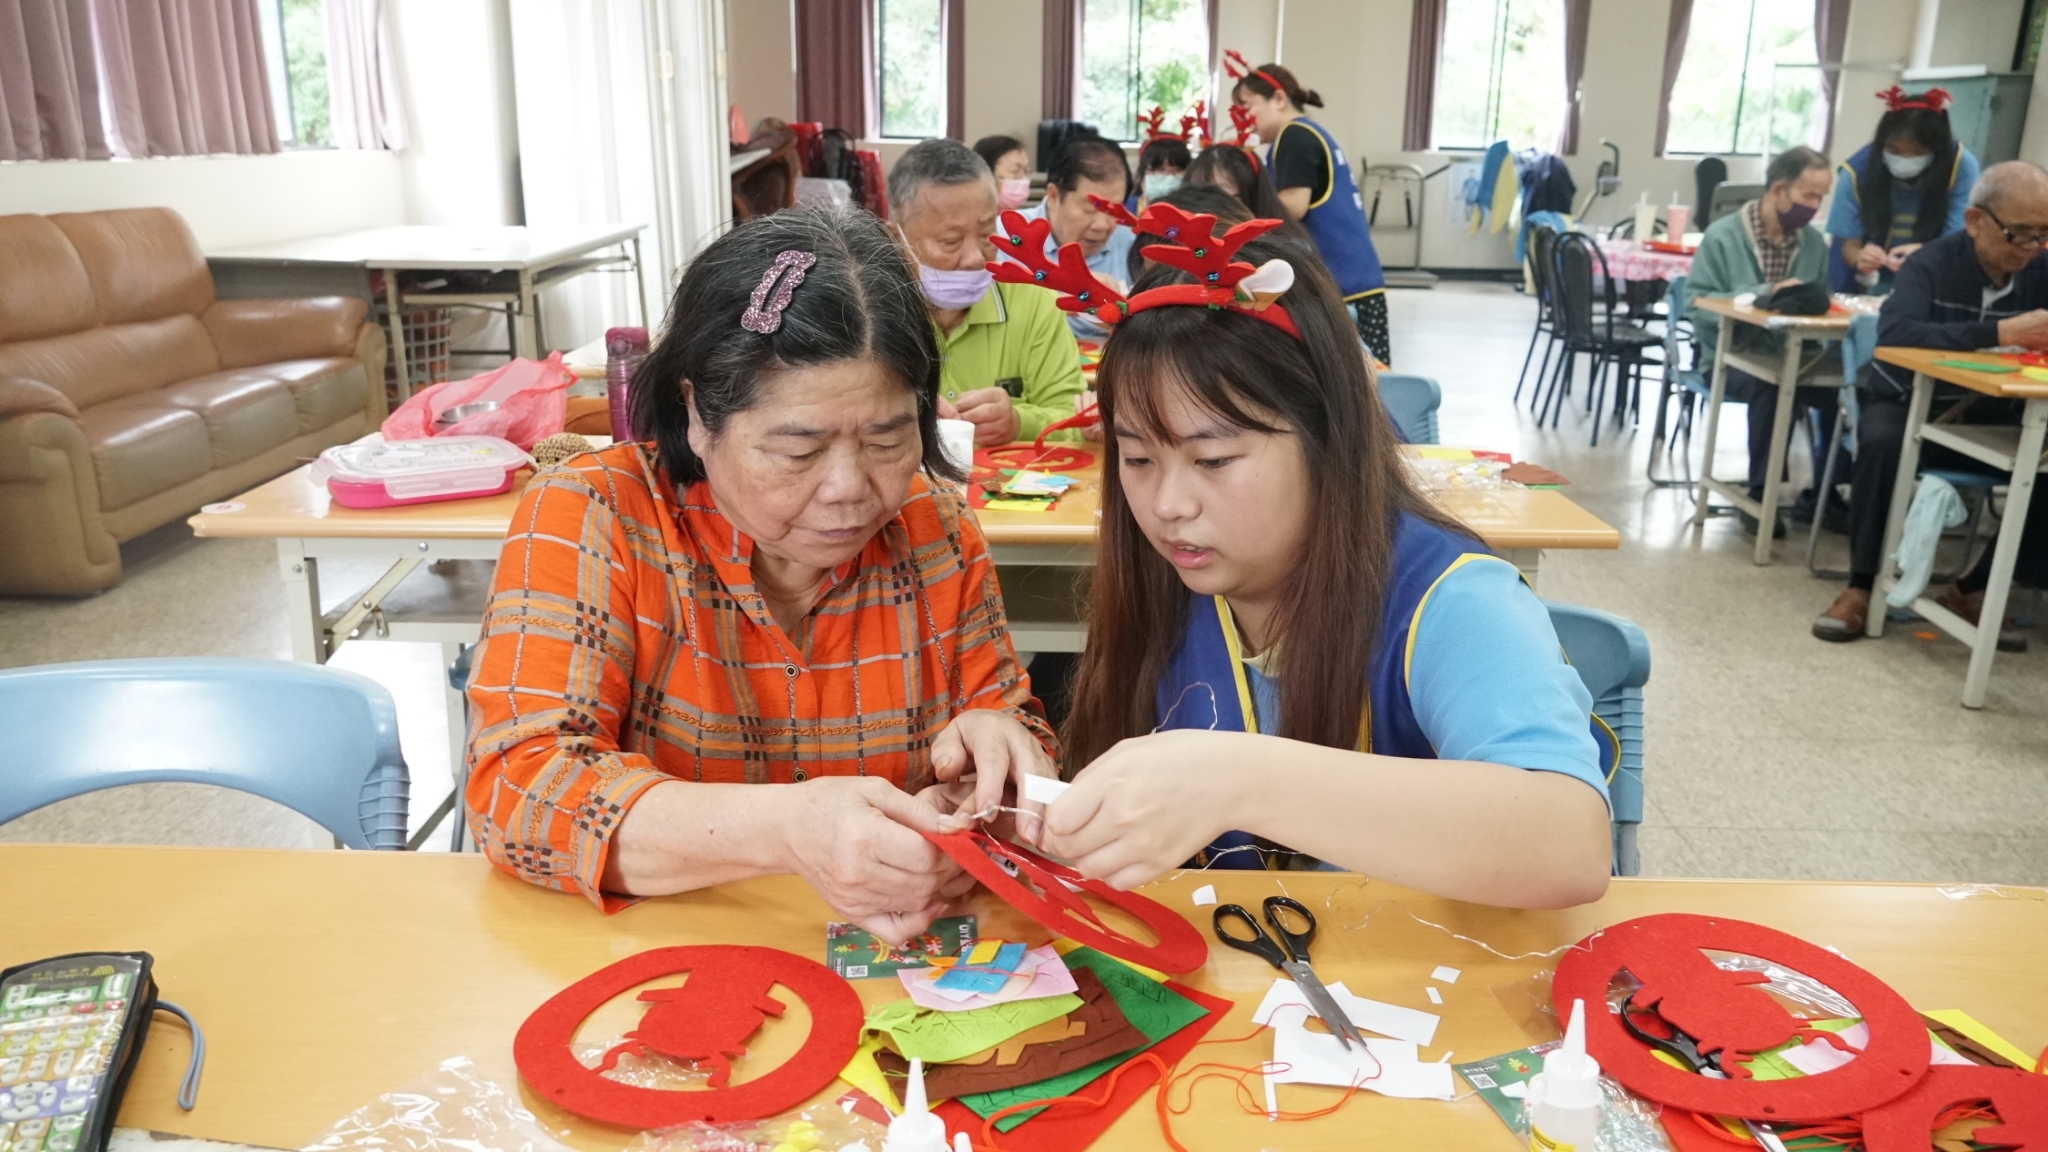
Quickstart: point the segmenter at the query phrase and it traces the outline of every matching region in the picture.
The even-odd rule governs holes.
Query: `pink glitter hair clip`
[[[783,312],[789,305],[793,291],[804,281],[807,272],[818,261],[814,254],[793,249],[781,252],[763,275],[740,322],[743,328],[761,334],[771,334],[779,329]],[[775,289],[772,301],[768,299],[771,287]]]

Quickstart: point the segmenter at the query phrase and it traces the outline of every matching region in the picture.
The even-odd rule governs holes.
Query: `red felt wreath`
[[[976,468],[994,470],[1027,468],[1040,472],[1070,472],[1084,469],[1095,462],[1095,456],[1087,451],[1064,445],[1014,444],[976,450],[973,457]]]
[[[847,983],[816,961],[775,949],[732,945],[701,945],[652,949],[598,970],[549,999],[527,1018],[516,1035],[513,1055],[522,1078],[538,1094],[576,1115],[627,1128],[649,1130],[694,1121],[715,1123],[762,1119],[794,1107],[828,1086],[857,1050],[863,1017],[862,1003]],[[777,985],[799,995],[811,1014],[810,1033],[802,1048],[768,1075],[729,1087],[730,1059],[740,1056],[767,1016],[778,1016],[788,1007],[768,994]],[[651,989],[638,997],[653,1006],[595,1070],[577,1061],[569,1046],[577,1027],[596,1009],[614,997],[649,980],[684,972],[691,976],[680,988]],[[631,1049],[711,1066],[710,1087],[704,1090],[657,1090],[620,1083],[599,1074]]]
[[[1935,1119],[1954,1104],[1988,1099],[2001,1123],[1975,1129],[1969,1138],[1974,1142],[1999,1147],[2034,1149],[2048,1148],[2048,1077],[2017,1069],[1977,1066],[1935,1065],[1908,1093],[1862,1115],[1863,1140],[1867,1152],[1929,1152]]]
[[[1927,1072],[1929,1051],[1924,1024],[1906,1001],[1881,981],[1840,956],[1773,929],[1743,921],[1686,914],[1662,914],[1626,921],[1593,934],[1565,955],[1553,980],[1554,1001],[1562,1018],[1576,999],[1592,1006],[1606,1005],[1612,980],[1625,969],[1643,985],[1623,1007],[1650,1011],[1697,1041],[1704,1056],[1720,1052],[1730,1079],[1714,1079],[1668,1065],[1627,1033],[1613,1011],[1587,1012],[1587,1046],[1604,1069],[1632,1091],[1660,1103],[1696,1112],[1766,1121],[1817,1122],[1864,1111],[1900,1096]],[[1760,973],[1726,972],[1714,966],[1703,948],[1765,958],[1823,983],[1854,1006],[1871,1031],[1868,1046],[1846,1065],[1817,1075],[1767,1082],[1749,1079],[1744,1064],[1750,1055],[1793,1039],[1806,1025],[1753,985],[1765,981]]]
[[[925,834],[997,895],[1046,928],[1120,959],[1174,974],[1192,972],[1205,963],[1209,946],[1198,930],[1171,909],[1135,893],[1122,892],[1020,847],[973,830],[949,835]],[[1158,944],[1148,946],[1111,928],[1102,922],[1074,889],[1085,891],[1134,916],[1158,937]],[[1037,894],[996,862],[991,852],[1009,861],[1040,890]]]

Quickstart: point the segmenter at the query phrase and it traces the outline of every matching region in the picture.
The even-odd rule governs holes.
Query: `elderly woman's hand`
[[[895,945],[916,937],[953,901],[973,888],[974,879],[920,833],[941,831],[939,813],[930,805],[877,777],[827,777],[813,779],[790,790],[799,799],[786,830],[792,867],[837,912],[880,939]]]
[[[932,763],[940,781],[956,788],[927,790],[959,818],[987,812],[999,805],[1020,808],[1016,831],[1027,843],[1039,844],[1045,806],[1023,799],[1019,778],[1030,774],[1057,779],[1058,770],[1035,735],[1023,724],[1006,713],[990,709],[971,709],[957,716],[933,741]],[[949,817],[941,823],[941,831],[954,831],[967,826],[967,820]],[[963,798],[962,794],[970,773],[973,787]],[[1006,785],[1014,790],[1014,796],[1005,802]]]

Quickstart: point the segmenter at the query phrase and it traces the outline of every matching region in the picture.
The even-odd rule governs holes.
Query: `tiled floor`
[[[2048,884],[2048,628],[2033,629],[2033,653],[1998,656],[1986,709],[1966,712],[1957,702],[1967,653],[1954,640],[1920,640],[1913,625],[1893,625],[1884,639],[1834,646],[1811,639],[1807,625],[1837,591],[1797,563],[1804,537],[1779,544],[1779,562],[1765,569],[1749,563],[1750,542],[1731,517],[1692,530],[1688,494],[1647,485],[1648,429],[1608,435],[1592,450],[1582,405],[1553,432],[1510,403],[1533,317],[1532,304],[1505,286],[1447,283],[1435,290],[1390,294],[1396,357],[1400,369],[1443,383],[1442,440],[1511,450],[1570,476],[1569,494],[1623,531],[1620,552],[1553,552],[1545,556],[1540,587],[1546,597],[1596,606],[1636,620],[1649,635],[1656,665],[1647,693],[1644,872],[1654,875],[1916,880]],[[99,657],[188,654],[282,657],[288,653],[275,552],[266,542],[196,541],[179,525],[128,545],[126,582],[101,596],[78,602],[0,600],[0,666]],[[261,844],[324,844],[317,828],[267,803],[197,787],[161,786],[77,799],[0,828],[0,838]],[[421,645],[357,643],[343,648],[335,663],[383,681],[398,696],[416,813],[426,814],[449,789],[437,648]],[[322,583],[334,599],[374,573],[329,564]],[[1740,408],[1724,441],[1723,471],[1742,466]],[[1841,563],[1839,538],[1827,538],[1822,562]]]

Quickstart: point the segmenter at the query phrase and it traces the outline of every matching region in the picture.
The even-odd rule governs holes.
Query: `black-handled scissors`
[[[1671,1034],[1667,1037],[1656,1036],[1640,1026],[1625,1003],[1619,1013],[1621,1025],[1637,1040],[1680,1061],[1697,1074],[1716,1079],[1728,1078],[1722,1066],[1720,1052],[1710,1057],[1701,1054],[1696,1040],[1681,1029],[1664,1022]],[[1750,1120],[1743,1120],[1744,1124],[1761,1146],[1769,1152],[1785,1152],[1785,1145],[1769,1126]]]
[[[1270,933],[1242,906],[1228,903],[1217,907],[1212,918],[1217,938],[1228,946],[1257,955],[1292,978],[1318,1016],[1347,1050],[1354,1040],[1362,1047],[1365,1041],[1310,966],[1309,947],[1316,935],[1317,923],[1313,914],[1299,902],[1284,896],[1272,896],[1263,901],[1264,922]],[[1241,923],[1251,934],[1238,937],[1225,929],[1226,920]],[[1289,927],[1283,912],[1298,916],[1305,927],[1298,931]]]

